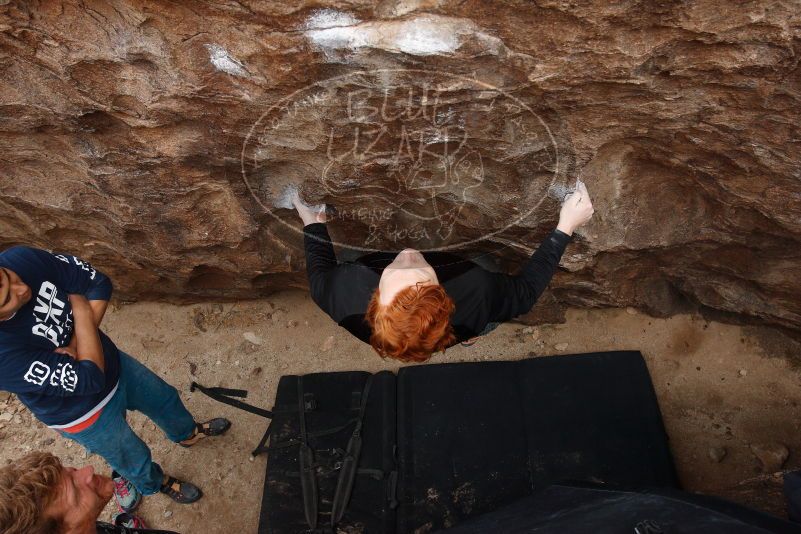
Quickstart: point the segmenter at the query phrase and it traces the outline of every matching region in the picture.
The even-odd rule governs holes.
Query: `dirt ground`
[[[799,346],[777,331],[766,328],[730,326],[690,315],[657,320],[632,310],[569,310],[566,324],[531,327],[506,323],[471,348],[455,347],[433,358],[432,362],[497,360],[618,349],[639,349],[646,357],[662,410],[681,481],[686,489],[726,497],[781,515],[784,511],[777,471],[801,468],[801,354]],[[199,420],[222,415],[235,422],[227,436],[210,439],[188,450],[167,441],[151,422],[137,413],[130,414],[131,425],[151,447],[155,458],[170,474],[196,482],[206,493],[202,500],[190,506],[177,505],[161,494],[147,498],[138,512],[150,526],[185,532],[256,532],[266,457],[249,458],[268,421],[189,392],[190,381],[249,390],[249,403],[270,408],[280,375],[325,371],[398,369],[394,361],[384,361],[322,313],[304,292],[290,291],[259,301],[181,306],[157,303],[142,303],[111,307],[102,326],[117,344],[178,388],[187,406]],[[8,462],[36,448],[51,451],[69,465],[91,464],[101,472],[109,472],[103,461],[35,421],[13,396],[0,394],[0,462]],[[110,504],[101,518],[110,519],[113,509]]]

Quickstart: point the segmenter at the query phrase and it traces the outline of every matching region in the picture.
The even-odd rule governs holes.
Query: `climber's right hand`
[[[557,229],[569,235],[571,235],[578,228],[590,220],[594,212],[594,209],[585,184],[579,181],[575,192],[567,196],[561,209]]]
[[[302,220],[305,226],[316,223],[326,223],[326,205],[322,204],[314,206],[308,206],[300,197],[297,191],[294,191],[291,199],[294,206]]]

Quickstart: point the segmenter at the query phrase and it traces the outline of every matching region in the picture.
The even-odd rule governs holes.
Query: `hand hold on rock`
[[[765,473],[773,473],[780,470],[789,457],[789,451],[787,447],[780,443],[767,443],[763,444],[752,444],[750,447],[752,452],[760,462]]]

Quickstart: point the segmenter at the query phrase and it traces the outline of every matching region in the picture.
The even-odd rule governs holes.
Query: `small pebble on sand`
[[[253,332],[248,331],[243,333],[243,337],[248,341],[256,345],[261,345],[263,342],[262,338],[257,335]]]

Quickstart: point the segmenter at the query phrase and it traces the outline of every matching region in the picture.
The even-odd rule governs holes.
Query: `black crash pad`
[[[655,394],[641,353],[633,351],[612,352],[532,358],[527,360],[406,366],[396,376],[385,371],[372,376],[362,428],[363,445],[350,501],[344,515],[333,531],[360,533],[413,533],[450,527],[523,498],[549,485],[566,481],[583,481],[625,488],[679,488]],[[285,376],[280,379],[269,436],[269,451],[259,532],[273,534],[331,532],[331,504],[347,446],[352,436],[369,372],[343,372],[306,374],[302,378],[305,418],[318,490],[316,500],[318,531],[308,529],[309,497],[304,505],[298,456],[300,437],[298,376]],[[240,401],[230,401],[230,395],[241,396],[247,393],[219,388],[201,388],[219,400],[243,407]],[[268,416],[264,410],[244,408]]]
[[[401,500],[398,512],[399,532],[411,532],[420,527],[442,528],[456,524],[469,517],[489,511],[552,483],[569,480],[600,482],[630,488],[653,487],[679,487],[654,391],[644,360],[639,352],[621,351],[567,356],[542,357],[512,362],[489,362],[429,365],[401,368],[398,377],[398,441]]]
[[[586,487],[553,485],[499,509],[468,520],[446,531],[450,534],[483,534],[492,533],[515,534],[531,533],[544,534],[746,534],[800,534],[801,526],[721,499],[682,492],[677,490],[633,491],[615,490],[600,486]]]

